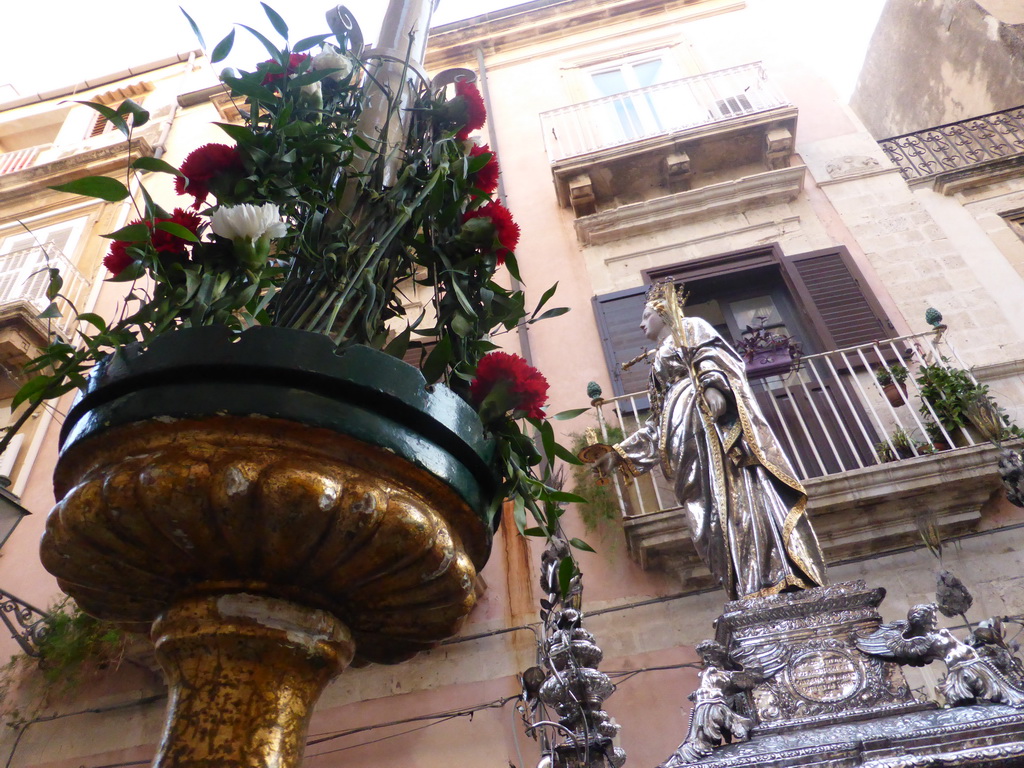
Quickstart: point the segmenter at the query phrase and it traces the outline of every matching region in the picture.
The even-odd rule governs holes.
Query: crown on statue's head
[[[652,284],[646,295],[646,304],[652,307],[661,314],[666,315],[672,301],[677,301],[680,316],[690,294],[684,290],[684,284],[677,285],[672,278],[666,278]]]

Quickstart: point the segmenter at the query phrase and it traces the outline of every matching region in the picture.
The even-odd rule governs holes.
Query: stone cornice
[[[519,48],[566,37],[567,33],[576,34],[587,30],[663,14],[694,6],[695,16],[703,15],[695,6],[707,6],[706,12],[714,14],[745,7],[745,0],[536,0],[508,9],[487,13],[472,19],[432,28],[426,64],[431,71],[475,61],[477,48],[487,54]]]
[[[802,190],[806,166],[801,165],[748,176],[732,181],[715,184],[654,199],[622,206],[579,218],[574,224],[581,243],[591,245],[640,234],[691,221],[704,219],[757,205],[768,205],[795,199]]]
[[[49,187],[65,183],[72,180],[92,175],[108,175],[125,169],[131,157],[152,156],[154,152],[152,145],[143,137],[132,140],[130,150],[128,140],[72,154],[66,157],[0,176],[0,205],[45,191]]]

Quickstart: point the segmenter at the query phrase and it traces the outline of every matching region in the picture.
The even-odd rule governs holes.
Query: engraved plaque
[[[790,684],[796,693],[807,700],[820,703],[833,703],[845,700],[855,695],[864,683],[863,673],[854,659],[848,654],[835,650],[815,650],[801,655],[795,658],[789,671]]]

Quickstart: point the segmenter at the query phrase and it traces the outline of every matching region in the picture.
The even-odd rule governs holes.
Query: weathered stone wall
[[[878,140],[1024,104],[1024,25],[1016,5],[972,0],[889,0],[877,26],[850,104]]]

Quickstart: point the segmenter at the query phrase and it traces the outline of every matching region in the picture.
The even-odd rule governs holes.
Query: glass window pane
[[[638,83],[639,88],[652,85],[659,81],[662,69],[662,61],[658,59],[651,61],[633,65],[633,71]]]

